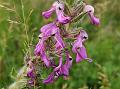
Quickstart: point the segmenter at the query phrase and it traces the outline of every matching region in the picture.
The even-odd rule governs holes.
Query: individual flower
[[[66,80],[66,78],[69,74],[69,71],[72,65],[72,59],[70,55],[69,56],[68,52],[66,52],[66,60],[65,64],[60,67],[59,70],[55,71],[54,69],[53,71],[48,77],[47,79],[43,80],[44,85],[45,84],[49,84],[52,83],[56,80],[61,76],[63,76]]]
[[[73,42],[73,46],[72,50],[75,54],[76,52],[76,61],[77,63],[83,60],[84,59],[88,59],[90,61],[92,60],[87,57],[86,49],[83,43],[88,39],[88,35],[87,34],[84,30],[80,30],[80,33],[77,37],[74,43]]]
[[[69,71],[72,65],[72,61],[73,61],[71,56],[69,54],[67,50],[66,52],[66,61],[64,65],[62,66],[61,70],[61,74],[63,74],[64,78],[65,80],[69,74]]]
[[[42,14],[45,18],[49,18],[55,10],[57,17],[57,21],[61,23],[65,24],[71,21],[69,20],[72,19],[68,16],[65,16],[64,9],[64,4],[61,2],[55,1],[57,2],[54,2],[52,6],[49,10],[42,13]]]
[[[43,38],[42,40],[41,38],[36,46],[36,49],[35,47],[34,53],[36,56],[40,56],[42,61],[43,61],[48,68],[50,65],[50,60],[47,56],[45,52],[44,42]]]
[[[64,4],[60,3],[56,6],[56,8],[57,20],[61,23],[65,24],[70,22],[71,18],[69,16],[65,16],[64,9]]]
[[[100,23],[99,17],[98,19],[95,15],[94,17],[94,7],[90,5],[85,5],[84,10],[84,12],[87,12],[90,18],[91,23],[95,25],[99,25]]]

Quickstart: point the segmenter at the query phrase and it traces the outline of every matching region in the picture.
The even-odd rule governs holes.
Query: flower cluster
[[[65,31],[61,28],[63,27],[67,24],[72,23],[72,21],[73,17],[69,15],[70,16],[66,15],[65,10],[65,6],[63,2],[57,1],[53,3],[50,9],[42,13],[42,16],[47,19],[51,17],[54,11],[56,14],[56,19],[52,22],[48,24],[43,26],[40,30],[39,41],[34,51],[34,55],[38,57],[40,57],[41,61],[43,61],[43,62],[47,68],[53,68],[53,70],[51,74],[44,80],[43,79],[43,83],[48,84],[52,83],[61,76],[63,76],[65,80],[68,77],[70,68],[71,68],[73,60],[72,56],[70,54],[70,50],[68,50],[67,44],[64,40],[65,37],[61,34],[61,30]],[[77,63],[82,61],[86,59],[87,60],[90,62],[92,62],[92,59],[88,58],[85,46],[84,47],[84,42],[88,39],[88,35],[85,30],[80,30],[78,34],[77,35],[73,35],[72,33],[68,33],[70,34],[68,35],[72,34],[71,37],[75,39],[75,41],[71,43],[72,45],[72,53],[76,55],[76,61]],[[83,12],[87,14],[89,17],[92,24],[97,25],[101,22],[99,20],[98,18],[94,16],[94,8],[90,5],[88,5],[84,4],[83,8]],[[52,38],[54,45],[53,44],[54,50],[54,55],[57,55],[57,58],[54,60],[51,59],[49,52],[51,50],[48,50],[47,45],[49,45],[50,44],[46,42],[51,38]],[[34,74],[33,71],[34,67],[31,67],[31,68],[28,73],[28,77],[32,78],[31,79],[30,83],[33,82],[34,78]],[[63,53],[65,56],[65,63],[63,63]],[[55,63],[55,60],[56,62],[58,58],[59,62],[60,63]],[[68,37],[69,39],[69,36]]]

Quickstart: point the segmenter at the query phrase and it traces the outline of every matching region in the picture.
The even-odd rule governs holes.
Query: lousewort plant
[[[43,15],[44,19],[49,19],[54,14],[56,14],[56,16],[52,22],[45,25],[40,29],[39,40],[34,50],[34,57],[35,55],[34,61],[30,56],[26,62],[26,68],[27,68],[24,74],[27,78],[27,84],[30,86],[34,86],[40,83],[38,82],[40,81],[38,77],[40,76],[38,72],[39,68],[39,66],[42,66],[41,64],[39,65],[40,61],[44,65],[46,69],[52,69],[51,73],[45,79],[41,79],[43,84],[50,84],[55,82],[58,78],[63,76],[64,80],[65,78],[66,80],[69,75],[69,72],[72,66],[72,62],[75,61],[77,62],[75,63],[79,63],[85,60],[89,61],[87,62],[92,62],[92,59],[87,56],[86,48],[85,47],[85,43],[88,39],[88,35],[84,28],[80,28],[74,25],[82,24],[81,23],[81,22],[83,19],[83,17],[88,16],[91,23],[91,24],[95,25],[99,25],[100,24],[100,20],[94,14],[94,7],[90,5],[87,4],[81,0],[75,0],[74,4],[71,6],[64,0],[65,1],[59,0],[58,0],[54,2],[49,9],[43,12],[42,13],[42,17]],[[73,57],[72,58],[73,54],[77,57],[74,60]]]

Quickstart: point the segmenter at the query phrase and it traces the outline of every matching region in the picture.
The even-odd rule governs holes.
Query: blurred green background
[[[97,63],[101,66],[104,71],[104,73],[108,80],[109,86],[110,89],[120,89],[120,4],[120,0],[84,0],[88,3],[94,6],[95,8],[95,12],[96,16],[100,18],[101,22],[100,26],[94,26],[89,23],[88,18],[85,18],[84,22],[81,26],[85,28],[89,35],[89,39],[87,42],[86,47],[87,45],[88,54],[94,61],[93,63],[83,62],[78,64],[74,64],[70,72],[70,76],[68,81],[65,81],[61,78],[53,84],[49,85],[41,85],[41,89],[81,89],[79,88],[85,89],[84,86],[100,86],[97,83],[99,75],[99,71],[98,67],[95,66],[95,63]],[[53,20],[52,19],[46,20],[41,16],[41,12],[49,8],[50,7],[53,0],[22,0],[23,2],[22,4],[20,0],[0,0],[0,89],[9,86],[13,81],[10,75],[12,68],[15,68],[15,70],[18,70],[23,66],[24,56],[25,43],[30,41],[30,40],[33,36],[33,44],[36,44],[38,40],[38,36],[40,27],[49,22]],[[70,2],[75,0],[68,0]],[[99,88],[95,88],[93,89],[97,89]],[[104,88],[102,89],[106,89],[108,88]]]

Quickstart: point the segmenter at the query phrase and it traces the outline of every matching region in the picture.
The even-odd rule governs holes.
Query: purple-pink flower
[[[85,59],[89,59],[90,60],[87,56],[86,49],[84,45],[84,42],[88,39],[88,35],[87,35],[86,31],[82,30],[80,30],[80,33],[77,37],[74,43],[73,42],[73,46],[72,50],[75,54],[76,52],[76,62],[80,62]]]
[[[64,9],[64,4],[60,3],[56,6],[56,11],[57,19],[59,22],[64,24],[68,23],[71,19],[69,16],[65,16]]]
[[[46,18],[52,17],[51,16],[54,11],[55,11],[57,16],[57,20],[60,24],[61,23],[65,24],[71,21],[69,20],[72,19],[68,16],[65,16],[64,9],[64,4],[61,2],[56,2],[58,1],[54,2],[52,6],[49,10],[42,13],[42,15]]]
[[[48,68],[50,65],[50,60],[47,56],[45,52],[44,42],[43,38],[42,40],[41,38],[36,46],[36,49],[35,47],[34,53],[36,56],[40,56],[42,61],[43,61]]]
[[[85,5],[84,10],[84,12],[87,12],[90,18],[91,23],[95,25],[99,25],[100,23],[99,17],[98,19],[95,15],[94,17],[94,7],[90,5]]]

